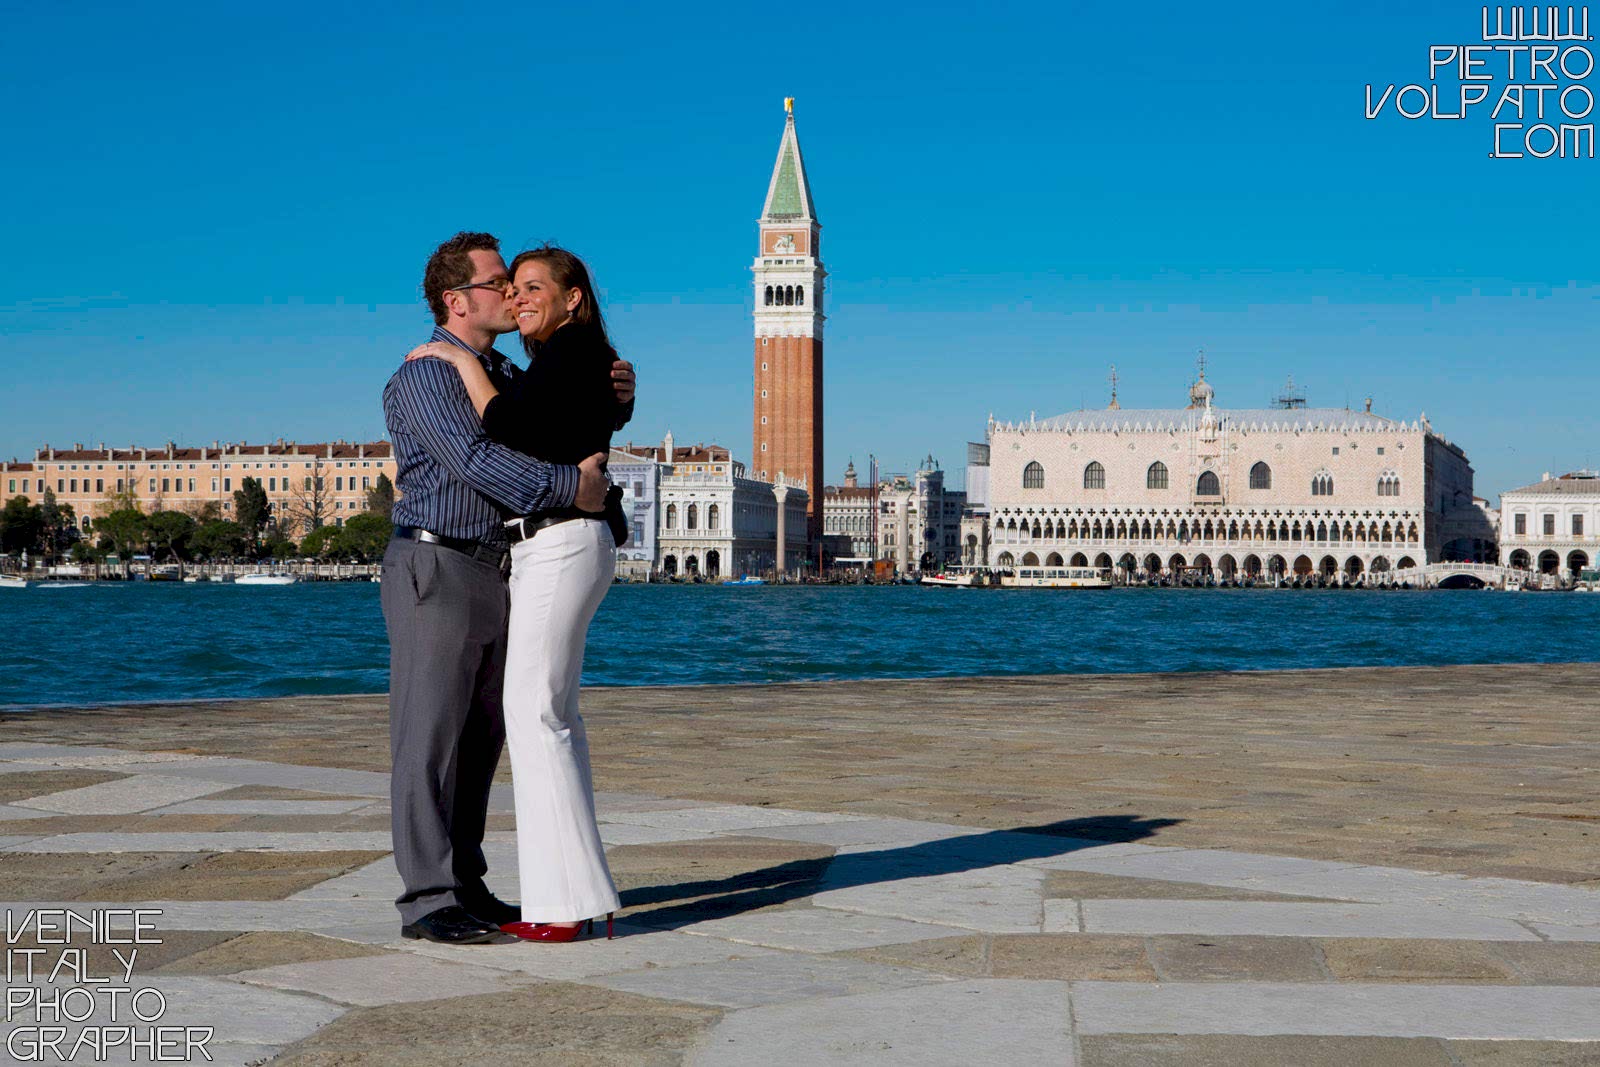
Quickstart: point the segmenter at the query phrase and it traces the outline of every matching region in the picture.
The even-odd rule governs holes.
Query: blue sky
[[[1556,470],[1599,464],[1595,159],[1489,160],[1490,121],[1364,120],[1364,85],[1427,81],[1427,46],[1476,40],[1481,4],[1419,4],[1399,16],[1381,6],[1191,5],[807,5],[790,13],[766,5],[386,5],[379,14],[292,3],[246,12],[176,3],[160,13],[96,4],[10,10],[1,76],[10,144],[0,267],[0,455],[27,457],[42,444],[380,437],[382,381],[429,324],[417,288],[431,246],[460,228],[494,230],[511,249],[551,238],[582,252],[595,268],[621,349],[641,367],[634,440],[720,441],[745,458],[750,448],[750,273],[756,222],[791,94],[819,213],[828,270],[826,463],[830,480],[875,452],[885,469],[905,469],[929,452],[955,472],[986,421],[1104,405],[1108,364],[1118,365],[1124,407],[1180,406],[1200,347],[1221,406],[1262,406],[1291,373],[1317,406],[1361,406],[1408,420],[1422,413],[1469,454],[1486,497]]]

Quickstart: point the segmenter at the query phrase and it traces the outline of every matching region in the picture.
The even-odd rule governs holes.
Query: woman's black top
[[[492,440],[549,463],[576,464],[591,455],[608,451],[612,433],[625,418],[623,405],[618,404],[610,371],[616,356],[598,329],[570,322],[557,330],[548,341],[538,345],[528,370],[488,402],[482,417],[483,429]]]
[[[548,341],[536,345],[529,369],[489,401],[481,418],[485,432],[492,439],[508,447],[550,463],[574,465],[597,453],[609,453],[611,434],[631,418],[633,403],[618,404],[610,369],[617,356],[597,328],[571,322],[559,328]],[[603,512],[617,544],[625,543],[628,535],[621,506],[621,491],[613,486]]]

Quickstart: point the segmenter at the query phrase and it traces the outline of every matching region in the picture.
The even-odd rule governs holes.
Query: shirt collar
[[[507,358],[492,347],[487,353],[479,351],[466,343],[443,327],[436,325],[431,340],[449,343],[473,354],[483,361],[490,372],[498,373],[503,371],[507,363]]]

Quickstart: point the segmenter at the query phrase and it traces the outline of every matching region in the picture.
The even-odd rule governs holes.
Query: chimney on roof
[[[137,450],[139,451],[141,460],[148,460],[148,449],[142,447]]]
[[[166,447],[167,454],[169,459],[174,457],[176,448],[175,442],[169,440]]]
[[[55,451],[52,446],[47,444],[45,449],[48,459],[53,461],[55,458]]]
[[[361,444],[357,446],[357,450],[358,458],[365,458],[365,444]]]
[[[332,459],[333,457],[334,445],[330,443],[326,445],[326,459]]]
[[[1552,475],[1550,471],[1546,471],[1542,473],[1541,481],[1548,481],[1552,479]]]

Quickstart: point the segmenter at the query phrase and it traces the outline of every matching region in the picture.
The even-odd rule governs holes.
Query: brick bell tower
[[[789,480],[805,479],[808,493],[808,540],[815,544],[821,533],[823,450],[823,283],[826,273],[820,260],[820,230],[795,128],[792,97],[785,100],[786,122],[759,224],[759,251],[754,263],[754,386],[752,470],[760,480],[773,480],[780,472]]]

